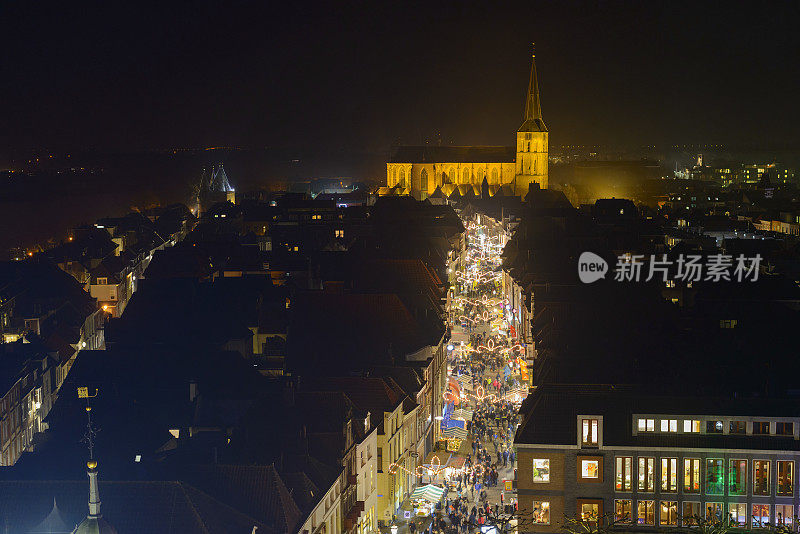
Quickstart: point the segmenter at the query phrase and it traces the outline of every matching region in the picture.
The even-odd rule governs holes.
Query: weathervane
[[[87,444],[89,452],[89,459],[92,460],[93,458],[94,440],[98,430],[94,427],[91,416],[91,412],[92,408],[90,404],[90,398],[97,397],[98,393],[96,388],[93,395],[89,395],[88,391],[88,387],[77,387],[78,398],[86,398],[86,405],[85,409],[87,416],[87,429],[85,434],[81,441]]]

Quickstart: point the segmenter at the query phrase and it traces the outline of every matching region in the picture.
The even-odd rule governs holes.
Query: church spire
[[[546,132],[547,130],[542,118],[535,60],[535,53],[533,53],[530,77],[525,109],[524,122],[518,131],[525,132]]]

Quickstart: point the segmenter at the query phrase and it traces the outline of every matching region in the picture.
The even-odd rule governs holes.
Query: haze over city
[[[800,370],[800,156],[797,3],[566,2],[280,3],[205,0],[196,2],[0,3],[0,528],[4,534],[650,534],[788,534],[799,531]]]

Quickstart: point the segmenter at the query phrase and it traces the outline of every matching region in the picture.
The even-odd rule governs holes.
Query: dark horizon
[[[800,138],[795,128],[800,108],[792,105],[792,90],[800,84],[797,69],[785,69],[785,59],[800,43],[792,25],[800,11],[798,5],[768,5],[757,11],[744,3],[729,6],[604,3],[526,4],[497,13],[476,4],[434,3],[408,8],[407,4],[279,6],[211,2],[127,7],[98,4],[90,10],[47,2],[1,6],[3,72],[0,83],[0,111],[5,120],[0,142],[8,152],[41,148],[60,150],[136,151],[172,147],[240,146],[268,147],[287,157],[300,150],[311,154],[340,151],[384,152],[393,144],[510,144],[521,117],[530,60],[531,42],[535,40],[544,118],[551,132],[551,144],[666,145],[681,143],[796,145]]]

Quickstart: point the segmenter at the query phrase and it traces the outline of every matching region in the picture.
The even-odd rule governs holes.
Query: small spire
[[[98,481],[97,460],[90,460],[87,464],[87,472],[89,479],[89,511],[88,518],[97,518],[101,517],[100,510],[99,486]]]

